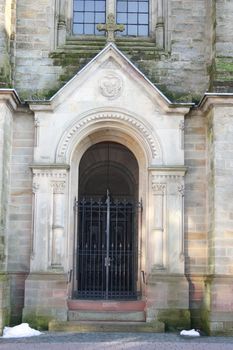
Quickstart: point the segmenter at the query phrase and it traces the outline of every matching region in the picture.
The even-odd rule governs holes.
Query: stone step
[[[85,300],[69,299],[67,302],[69,311],[70,310],[87,311],[102,311],[100,312],[107,311],[129,312],[132,311],[144,311],[145,309],[145,302],[142,300],[117,301],[113,301],[109,300],[110,301],[96,300]]]
[[[97,322],[81,321],[69,321],[65,322],[51,321],[49,324],[49,331],[70,332],[82,333],[103,332],[110,332],[147,333],[155,333],[164,332],[164,324],[160,322],[153,322],[149,323],[145,322],[107,322],[101,321]]]
[[[124,321],[137,322],[141,322],[145,321],[145,315],[144,311],[134,311],[128,312],[120,311],[85,311],[75,310],[77,311],[70,310],[68,313],[68,320],[71,321]]]

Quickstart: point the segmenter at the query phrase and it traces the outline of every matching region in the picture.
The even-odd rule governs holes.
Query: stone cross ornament
[[[107,20],[106,24],[99,24],[97,25],[97,29],[100,31],[105,31],[107,34],[107,43],[116,41],[115,40],[115,33],[116,31],[120,31],[120,32],[124,31],[125,27],[123,24],[116,24],[115,19],[115,17],[113,13],[111,13],[107,16]]]

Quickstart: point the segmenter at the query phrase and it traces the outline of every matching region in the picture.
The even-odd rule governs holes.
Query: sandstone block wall
[[[21,322],[22,310],[24,303],[24,297],[25,279],[29,271],[30,263],[30,258],[32,239],[31,231],[32,229],[32,175],[29,166],[33,160],[34,130],[34,125],[33,116],[26,110],[15,114],[13,128],[13,141],[11,157],[11,175],[10,179],[11,185],[9,214],[8,237],[8,252],[7,250],[8,271],[10,275],[11,287],[11,322],[16,324]]]
[[[196,327],[201,329],[206,328],[202,318],[204,310],[207,308],[206,301],[205,276],[207,272],[208,262],[208,245],[207,222],[207,177],[206,168],[207,164],[206,153],[206,119],[196,108],[185,117],[185,133],[184,144],[185,164],[188,168],[185,178],[185,253],[186,261],[185,270],[187,278],[189,282],[189,289],[191,321],[192,327]]]
[[[206,24],[206,18],[209,18],[209,11],[210,3],[205,1],[169,0],[167,15],[168,57],[164,56],[161,60],[156,61],[150,60],[145,62],[144,68],[146,74],[160,87],[173,93],[175,98],[182,94],[189,95],[190,100],[192,95],[200,95],[208,88],[209,82],[208,68],[211,62],[209,46],[209,29]],[[60,85],[60,76],[64,70],[59,66],[55,66],[53,60],[49,58],[49,54],[56,48],[56,39],[55,10],[53,2],[49,0],[43,0],[42,2],[36,3],[30,0],[24,0],[17,3],[17,24],[16,29],[17,33],[16,40],[14,76],[14,86],[24,98],[29,98],[33,94],[39,97],[45,95],[50,89],[57,89]]]

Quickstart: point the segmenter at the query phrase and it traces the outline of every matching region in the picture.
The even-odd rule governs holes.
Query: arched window
[[[104,35],[100,32],[96,29],[97,23],[105,23],[106,17],[106,0],[74,0],[73,9],[73,34],[90,35]]]
[[[137,36],[148,36],[149,32],[149,0],[117,0],[116,9],[117,7],[116,14],[117,24],[125,24],[125,31],[120,35]]]
[[[108,13],[115,13],[116,22],[119,24],[125,24],[125,31],[117,35],[134,36],[149,36],[149,0],[116,0],[112,1],[108,0],[74,0],[73,5],[73,34],[78,35],[104,35],[104,33],[98,31],[96,27],[98,23],[105,23]]]

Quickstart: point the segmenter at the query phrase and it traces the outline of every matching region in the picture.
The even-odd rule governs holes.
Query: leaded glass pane
[[[105,1],[96,1],[95,6],[95,10],[99,12],[99,11],[104,12],[105,12]]]
[[[137,34],[137,25],[128,25],[128,35],[131,35],[136,36]]]
[[[105,13],[95,13],[95,23],[105,23]]]
[[[138,23],[141,24],[148,24],[148,15],[146,14],[139,14]]]
[[[136,12],[137,14],[138,10],[138,3],[136,1],[132,2],[129,1],[128,4],[128,12]]]
[[[138,35],[141,36],[147,36],[148,34],[148,26],[140,25],[139,24],[138,31]]]
[[[131,24],[137,24],[137,14],[128,14],[128,23]]]
[[[118,13],[117,18],[117,22],[120,23],[126,23],[127,21],[127,14],[125,13]]]
[[[117,4],[117,12],[127,12],[127,2],[125,1],[118,1]]]
[[[143,13],[141,12],[148,13],[148,2],[139,2],[139,14],[140,12]]]
[[[94,6],[95,2],[93,1],[85,1],[85,11],[94,11]]]

